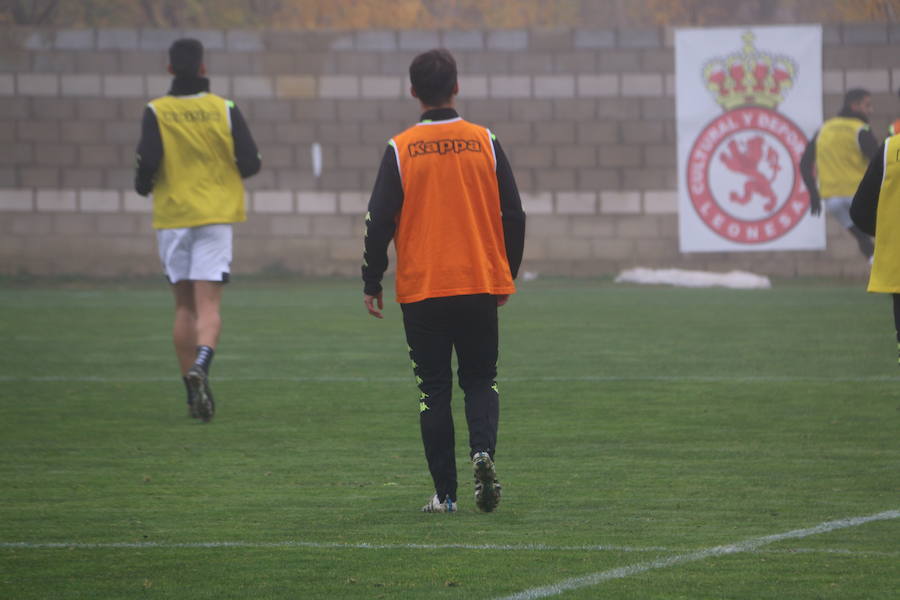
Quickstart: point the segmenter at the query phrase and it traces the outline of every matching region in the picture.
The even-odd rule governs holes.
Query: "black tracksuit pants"
[[[451,410],[452,377],[451,355],[454,348],[457,354],[459,383],[465,394],[465,412],[469,433],[470,456],[476,452],[487,451],[492,457],[496,446],[499,412],[499,397],[496,385],[498,346],[498,322],[496,296],[479,294],[426,299],[419,302],[402,304],[404,326],[411,359],[420,393],[420,427],[427,461],[439,499],[457,500],[457,481],[454,427]]]

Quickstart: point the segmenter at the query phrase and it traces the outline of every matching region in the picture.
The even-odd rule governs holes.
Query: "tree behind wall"
[[[468,0],[65,0],[0,0],[0,23],[58,27],[251,28],[364,30],[369,29],[508,28],[550,27],[556,28],[678,25],[697,26],[804,22],[895,22],[900,14],[900,0],[688,0]]]
[[[146,27],[151,28],[202,27],[267,27],[277,25],[277,14],[289,1],[283,0],[79,0],[0,0],[0,22],[19,25],[71,27]],[[320,0],[308,0],[315,4]]]
[[[48,25],[54,22],[59,4],[59,0],[1,0],[0,5],[0,22],[24,25]]]

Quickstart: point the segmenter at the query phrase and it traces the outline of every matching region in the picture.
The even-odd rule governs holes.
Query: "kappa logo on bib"
[[[703,76],[707,87],[726,112],[713,119],[695,139],[687,163],[688,195],[700,219],[715,233],[733,242],[751,245],[775,240],[788,233],[802,220],[809,208],[809,196],[799,172],[799,163],[808,140],[800,128],[776,109],[792,86],[796,68],[795,61],[783,56],[772,56],[758,52],[753,45],[754,35],[749,32],[743,35],[743,52],[710,60],[704,67]]]

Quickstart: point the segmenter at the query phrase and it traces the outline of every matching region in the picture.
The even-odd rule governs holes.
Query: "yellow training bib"
[[[884,167],[884,175],[879,195],[876,218],[875,252],[868,287],[869,292],[900,293],[900,226],[900,164],[900,136],[892,136],[885,142]]]
[[[190,96],[167,96],[155,99],[149,103],[158,121],[163,147],[163,158],[153,186],[153,227],[159,229],[190,227],[211,224],[240,222],[246,220],[243,183],[236,165],[229,110],[230,102],[214,94],[202,93]]]
[[[835,117],[825,122],[818,134],[816,144],[816,164],[818,175],[820,197],[853,197],[860,182],[864,174],[868,164],[860,149],[858,138],[860,130],[869,127],[863,120],[846,117]]]

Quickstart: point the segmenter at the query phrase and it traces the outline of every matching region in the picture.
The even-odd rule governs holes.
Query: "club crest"
[[[797,74],[797,64],[788,57],[765,54],[755,49],[753,32],[743,34],[743,50],[723,58],[713,58],[705,64],[702,74],[706,87],[724,111],[704,127],[694,141],[687,162],[687,187],[692,205],[703,223],[718,235],[736,243],[751,245],[775,240],[790,232],[806,214],[809,208],[809,196],[799,172],[799,162],[808,141],[803,131],[776,108],[792,88]]]

